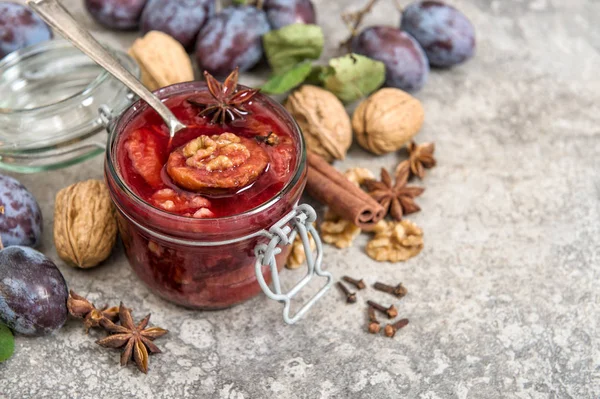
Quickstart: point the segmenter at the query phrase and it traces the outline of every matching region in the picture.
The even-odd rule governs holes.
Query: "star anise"
[[[103,319],[101,323],[104,328],[112,334],[107,337],[96,342],[98,344],[104,347],[113,348],[123,348],[120,364],[123,366],[127,365],[132,358],[140,371],[147,374],[148,368],[148,361],[149,355],[148,350],[152,353],[160,353],[161,351],[152,341],[168,332],[167,330],[157,327],[146,328],[151,315],[148,315],[136,326],[133,321],[130,311],[121,303],[119,307],[119,318],[121,325],[117,325],[107,319]]]
[[[400,221],[403,215],[413,213],[419,211],[420,207],[414,202],[414,198],[420,195],[424,192],[424,188],[406,185],[409,177],[409,164],[405,162],[403,167],[398,168],[396,175],[395,183],[393,183],[390,174],[383,168],[381,172],[381,181],[372,180],[368,180],[364,183],[370,195],[383,206],[384,209],[396,220]]]
[[[412,174],[422,179],[425,177],[425,170],[433,167],[437,164],[434,155],[435,147],[434,143],[425,143],[417,145],[413,140],[407,146],[409,154],[409,160],[403,162],[408,162],[410,165],[410,170]],[[401,163],[396,170],[399,170]]]
[[[232,121],[238,118],[242,118],[250,113],[244,108],[243,104],[248,102],[258,93],[260,89],[255,89],[237,90],[239,74],[239,68],[236,68],[226,79],[222,84],[209,73],[205,70],[204,74],[208,87],[208,92],[203,92],[188,99],[187,101],[194,106],[202,107],[204,109],[200,112],[200,116],[213,115],[211,122],[216,123],[224,124],[228,121]]]
[[[86,333],[87,334],[90,328],[101,326],[100,325],[101,320],[106,319],[111,321],[115,321],[118,319],[119,307],[114,307],[108,308],[107,305],[100,309],[98,309],[90,302],[85,298],[75,293],[71,289],[67,303],[67,307],[70,314],[75,317],[84,319],[84,325]]]

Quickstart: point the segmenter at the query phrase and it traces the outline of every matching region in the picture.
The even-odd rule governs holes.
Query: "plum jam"
[[[167,299],[188,307],[211,309],[225,308],[248,299],[261,291],[256,279],[254,247],[269,241],[265,230],[291,211],[301,195],[306,179],[305,153],[301,133],[292,118],[279,104],[258,93],[243,105],[243,113],[221,124],[203,112],[203,108],[190,99],[207,95],[206,83],[190,82],[163,88],[156,93],[187,128],[170,140],[167,127],[157,113],[141,102],[134,104],[112,125],[105,167],[106,179],[118,213],[120,231],[128,259],[135,272],[154,292]],[[284,264],[288,251],[284,250],[277,257],[279,267]],[[268,284],[271,271],[263,265],[263,275]]]

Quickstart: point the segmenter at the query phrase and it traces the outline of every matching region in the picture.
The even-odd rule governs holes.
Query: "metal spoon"
[[[46,22],[79,49],[145,101],[160,115],[169,128],[171,140],[179,130],[186,128],[161,101],[158,97],[154,95],[134,76],[127,70],[84,28],[79,24],[57,0],[27,0],[28,5]]]

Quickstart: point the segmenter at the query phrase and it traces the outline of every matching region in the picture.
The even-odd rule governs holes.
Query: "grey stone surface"
[[[600,2],[593,0],[453,0],[476,25],[479,46],[476,59],[450,71],[433,71],[426,88],[417,95],[426,109],[426,122],[418,141],[435,140],[439,165],[425,178],[426,193],[418,199],[423,211],[410,217],[425,230],[426,247],[420,256],[400,264],[375,263],[363,252],[368,236],[361,236],[354,247],[342,251],[327,246],[324,261],[332,273],[363,276],[368,280],[403,281],[411,292],[399,305],[401,315],[410,318],[410,324],[393,339],[366,334],[363,305],[346,306],[335,289],[297,326],[286,326],[281,322],[280,305],[260,296],[235,308],[217,312],[198,312],[177,307],[153,295],[132,273],[120,247],[102,267],[87,271],[75,270],[58,261],[52,242],[52,218],[55,193],[63,186],[84,179],[102,177],[102,157],[64,170],[19,177],[37,196],[46,218],[43,251],[57,261],[72,289],[100,303],[122,300],[135,309],[135,319],[152,312],[152,322],[169,329],[171,333],[157,342],[165,352],[151,358],[149,375],[118,366],[118,352],[102,349],[93,342],[102,335],[96,330],[86,337],[79,322],[69,322],[58,335],[33,339],[17,337],[15,357],[0,365],[0,397],[13,398],[400,398],[598,398],[600,394],[600,264],[600,183],[597,175],[600,164],[600,80],[597,73],[600,62]],[[362,3],[354,0],[316,1],[331,53],[345,34],[337,15]],[[83,11],[79,0],[64,0],[72,11],[102,38],[126,47],[136,35],[102,31]],[[355,147],[340,168],[351,166],[394,167],[402,153],[375,158]],[[391,1],[381,1],[366,23],[397,24],[398,18]],[[372,291],[360,295],[387,303],[390,298]],[[284,280],[289,285],[300,273],[285,271]]]

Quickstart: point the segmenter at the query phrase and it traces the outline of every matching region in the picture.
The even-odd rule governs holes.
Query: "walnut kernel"
[[[349,168],[344,174],[347,179],[353,183],[358,186],[362,185],[366,180],[374,180],[375,176],[369,169],[363,168]]]
[[[296,269],[302,266],[306,261],[306,255],[304,249],[303,243],[301,238],[298,234],[292,244],[292,248],[288,256],[286,266],[289,269]],[[315,252],[316,244],[312,236],[313,235],[309,235],[309,239],[311,250]]]
[[[320,228],[321,232],[321,237],[324,242],[334,245],[339,249],[351,247],[353,240],[360,234],[361,229],[350,221],[345,220],[328,210],[324,216],[324,220],[321,224]]]
[[[413,222],[406,220],[402,220],[398,222],[390,222],[382,220],[376,225],[374,230],[375,234],[374,238],[367,244],[366,249],[367,254],[372,258],[378,261],[385,262],[383,261],[395,262],[404,261],[413,257],[420,253],[423,247],[423,231]]]

